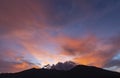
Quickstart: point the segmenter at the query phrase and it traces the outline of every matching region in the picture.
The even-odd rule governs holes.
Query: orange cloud
[[[110,42],[107,42],[103,40],[101,40],[95,36],[89,36],[87,37],[86,37],[79,39],[64,38],[60,41],[65,41],[63,42],[64,44],[62,46],[62,52],[60,52],[64,55],[74,57],[72,60],[77,63],[81,64],[90,65],[101,67],[102,67],[117,54],[119,49],[117,46],[118,46],[118,42],[117,44],[110,43],[112,42],[108,40]]]
[[[41,68],[33,64],[32,65],[26,62],[22,62],[22,63],[14,65],[14,68],[18,70],[15,71],[18,71],[28,69],[32,67],[35,68]]]

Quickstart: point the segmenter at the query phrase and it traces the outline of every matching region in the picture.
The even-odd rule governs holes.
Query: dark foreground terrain
[[[70,70],[66,71],[62,70],[48,69],[33,69],[35,68],[27,70],[17,73],[11,74],[10,73],[8,74],[2,74],[1,73],[0,78],[120,78],[120,73],[110,71],[95,67],[89,66],[87,66],[79,65],[75,67]]]

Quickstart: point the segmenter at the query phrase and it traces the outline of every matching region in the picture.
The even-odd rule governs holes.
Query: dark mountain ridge
[[[0,78],[120,78],[120,73],[106,70],[99,68],[91,66],[78,65],[73,68],[69,70],[61,70],[51,69],[47,69],[41,68],[43,69],[34,69],[36,68],[31,69],[16,73],[2,74],[0,74]]]

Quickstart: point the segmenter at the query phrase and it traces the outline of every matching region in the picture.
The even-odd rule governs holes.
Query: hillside
[[[1,73],[0,78],[120,78],[120,73],[110,71],[95,67],[91,66],[78,65],[73,68],[69,70],[64,70],[48,69],[35,69],[35,68],[27,70],[17,73],[2,74]]]

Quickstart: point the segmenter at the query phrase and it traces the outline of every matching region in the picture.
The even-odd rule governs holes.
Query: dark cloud
[[[93,36],[88,36],[90,37],[83,38],[76,40],[74,40],[70,39],[70,42],[65,42],[67,43],[63,46],[63,50],[64,48],[65,52],[69,52],[67,53],[71,55],[84,54],[89,53],[93,51],[95,51],[95,49],[96,49],[99,42],[99,40],[96,40],[98,39]]]
[[[1,0],[0,3],[0,10],[1,8],[0,17],[0,31],[1,29],[0,33],[2,34],[4,33],[18,31],[18,28],[20,33],[21,32],[20,29],[23,30],[28,30],[32,28],[34,28],[33,29],[37,27],[40,29],[46,25],[49,25],[50,27],[55,26],[52,28],[57,27],[59,27],[64,26],[68,24],[70,24],[77,21],[81,23],[85,23],[90,24],[89,21],[93,21],[93,22],[97,19],[96,18],[98,19],[98,16],[102,17],[103,16],[106,14],[106,11],[109,12],[108,10],[112,7],[115,7],[116,4],[120,2],[118,0],[114,1],[113,0],[109,1],[97,0],[98,1],[93,0],[87,1],[89,0],[51,0],[53,1],[45,0],[46,1],[42,0],[28,0],[24,1],[22,0],[18,1],[14,0],[11,1],[7,0]],[[100,9],[101,8],[103,9]],[[95,20],[94,19],[95,17]]]
[[[113,60],[111,60],[103,66],[107,68],[111,67],[116,66],[120,67],[120,60],[118,59],[115,60],[114,58]]]
[[[120,72],[120,59],[112,59],[110,60],[105,64],[103,68],[105,68],[109,70]]]

